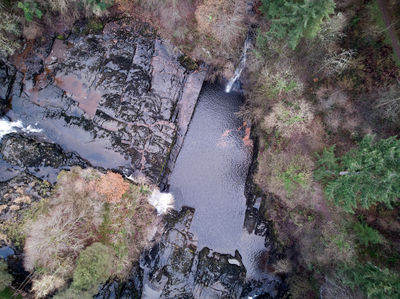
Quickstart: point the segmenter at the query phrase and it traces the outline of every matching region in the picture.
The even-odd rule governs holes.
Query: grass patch
[[[312,182],[312,177],[313,161],[307,156],[299,153],[293,154],[285,151],[277,152],[270,146],[262,155],[259,165],[258,173],[256,177],[257,183],[265,189],[281,197],[289,207],[294,208],[298,205],[303,205],[303,201],[307,195],[304,194],[310,189]],[[303,193],[304,197],[299,195]]]

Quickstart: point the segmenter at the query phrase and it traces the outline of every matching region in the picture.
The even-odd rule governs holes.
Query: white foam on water
[[[13,121],[9,121],[9,120],[5,118],[1,118],[0,121],[0,139],[1,141],[2,137],[8,134],[15,132],[21,131],[29,133],[35,133],[43,131],[40,129],[35,128],[30,125],[29,125],[25,128],[21,120]]]
[[[169,209],[173,209],[174,207],[174,198],[172,194],[170,193],[165,193],[161,192],[157,189],[154,189],[151,195],[148,199],[149,203],[153,206],[154,206],[157,211],[159,215],[165,214]]]
[[[240,267],[241,266],[240,262],[236,259],[228,259],[228,262],[231,264],[236,265]]]

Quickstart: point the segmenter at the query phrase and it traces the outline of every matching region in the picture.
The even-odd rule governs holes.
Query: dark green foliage
[[[22,299],[22,296],[20,294],[16,295],[14,291],[11,287],[8,287],[2,291],[0,291],[0,299]]]
[[[24,13],[24,18],[25,16],[26,21],[30,22],[32,21],[34,16],[35,16],[40,19],[41,18],[43,14],[41,10],[39,8],[37,3],[35,2],[25,1],[23,2],[18,2],[18,8],[22,9]]]
[[[333,201],[338,206],[343,207],[345,211],[352,213],[359,206],[366,209],[380,202],[385,203],[390,209],[392,203],[400,197],[400,141],[393,137],[374,142],[372,136],[366,136],[360,143],[358,148],[350,151],[342,157],[337,158],[334,153],[334,147],[324,150],[322,155],[317,155],[318,160],[317,163],[318,167],[315,171],[315,178],[325,184],[325,193],[328,199]]]
[[[287,39],[289,46],[294,50],[302,37],[306,37],[313,38],[319,31],[324,18],[330,17],[328,15],[334,12],[335,4],[333,0],[321,0],[317,1],[303,0],[298,1],[294,0],[284,1],[286,0],[262,0],[261,10],[271,22],[271,26],[267,36],[271,38],[282,39]]]
[[[0,291],[2,291],[11,285],[13,279],[12,275],[7,272],[7,268],[8,268],[7,264],[4,260],[0,259]]]
[[[372,244],[378,244],[382,242],[382,237],[380,233],[376,230],[363,223],[356,223],[354,226],[354,231],[356,235],[356,238],[358,242],[365,246],[367,246],[371,243]]]
[[[112,271],[113,259],[110,249],[106,246],[100,243],[94,243],[79,254],[76,264],[76,268],[73,275],[73,281],[71,285],[73,289],[82,290],[88,290],[101,283],[106,281],[110,276]]]
[[[353,289],[357,287],[361,289],[366,294],[368,298],[380,299],[393,298],[400,298],[400,277],[395,273],[386,268],[382,269],[370,263],[362,264],[354,266],[347,265],[341,268],[339,272],[341,275],[344,283]]]

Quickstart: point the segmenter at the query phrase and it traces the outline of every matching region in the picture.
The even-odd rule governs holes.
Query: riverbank
[[[394,114],[388,113],[382,100],[388,96],[387,86],[391,86],[393,99],[398,83],[399,71],[381,34],[374,35],[375,18],[372,4],[353,2],[337,4],[335,14],[323,24],[320,33],[312,40],[303,39],[293,51],[285,41],[266,39],[259,33],[255,49],[250,55],[247,68],[242,78],[247,101],[240,114],[255,124],[259,147],[258,165],[254,180],[265,194],[266,216],[273,224],[276,235],[284,250],[283,257],[272,266],[276,272],[287,275],[290,292],[294,298],[360,298],[367,289],[373,288],[366,283],[357,285],[345,269],[366,269],[372,265],[395,295],[399,286],[394,282],[399,272],[398,263],[388,262],[397,256],[398,239],[393,237],[398,226],[393,217],[398,214],[398,204],[392,210],[381,204],[369,209],[358,208],[354,215],[345,212],[343,208],[326,200],[325,186],[316,179],[315,172],[320,162],[316,154],[334,144],[336,157],[356,148],[364,135],[375,134],[378,139],[399,134],[399,127]],[[361,243],[367,231],[378,239]],[[268,29],[261,26],[261,32]]]

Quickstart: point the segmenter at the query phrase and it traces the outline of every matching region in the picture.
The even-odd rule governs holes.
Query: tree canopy
[[[360,206],[367,209],[373,205],[380,202],[385,203],[388,207],[392,207],[392,203],[400,197],[400,140],[393,137],[374,142],[372,136],[366,136],[359,144],[358,148],[350,151],[340,158],[336,157],[334,152],[335,146],[324,150],[322,154],[318,155],[318,167],[315,172],[316,179],[325,183],[325,193],[328,199],[333,201],[336,205],[341,206],[348,212],[354,213],[354,209]]]
[[[328,15],[334,12],[335,4],[333,0],[320,0],[316,1],[312,0],[292,0],[288,1],[282,0],[262,0],[261,10],[271,22],[271,26],[269,32],[267,33],[267,37],[280,39],[287,39],[289,46],[294,50],[302,37],[315,37],[319,30],[324,18],[330,17]]]

